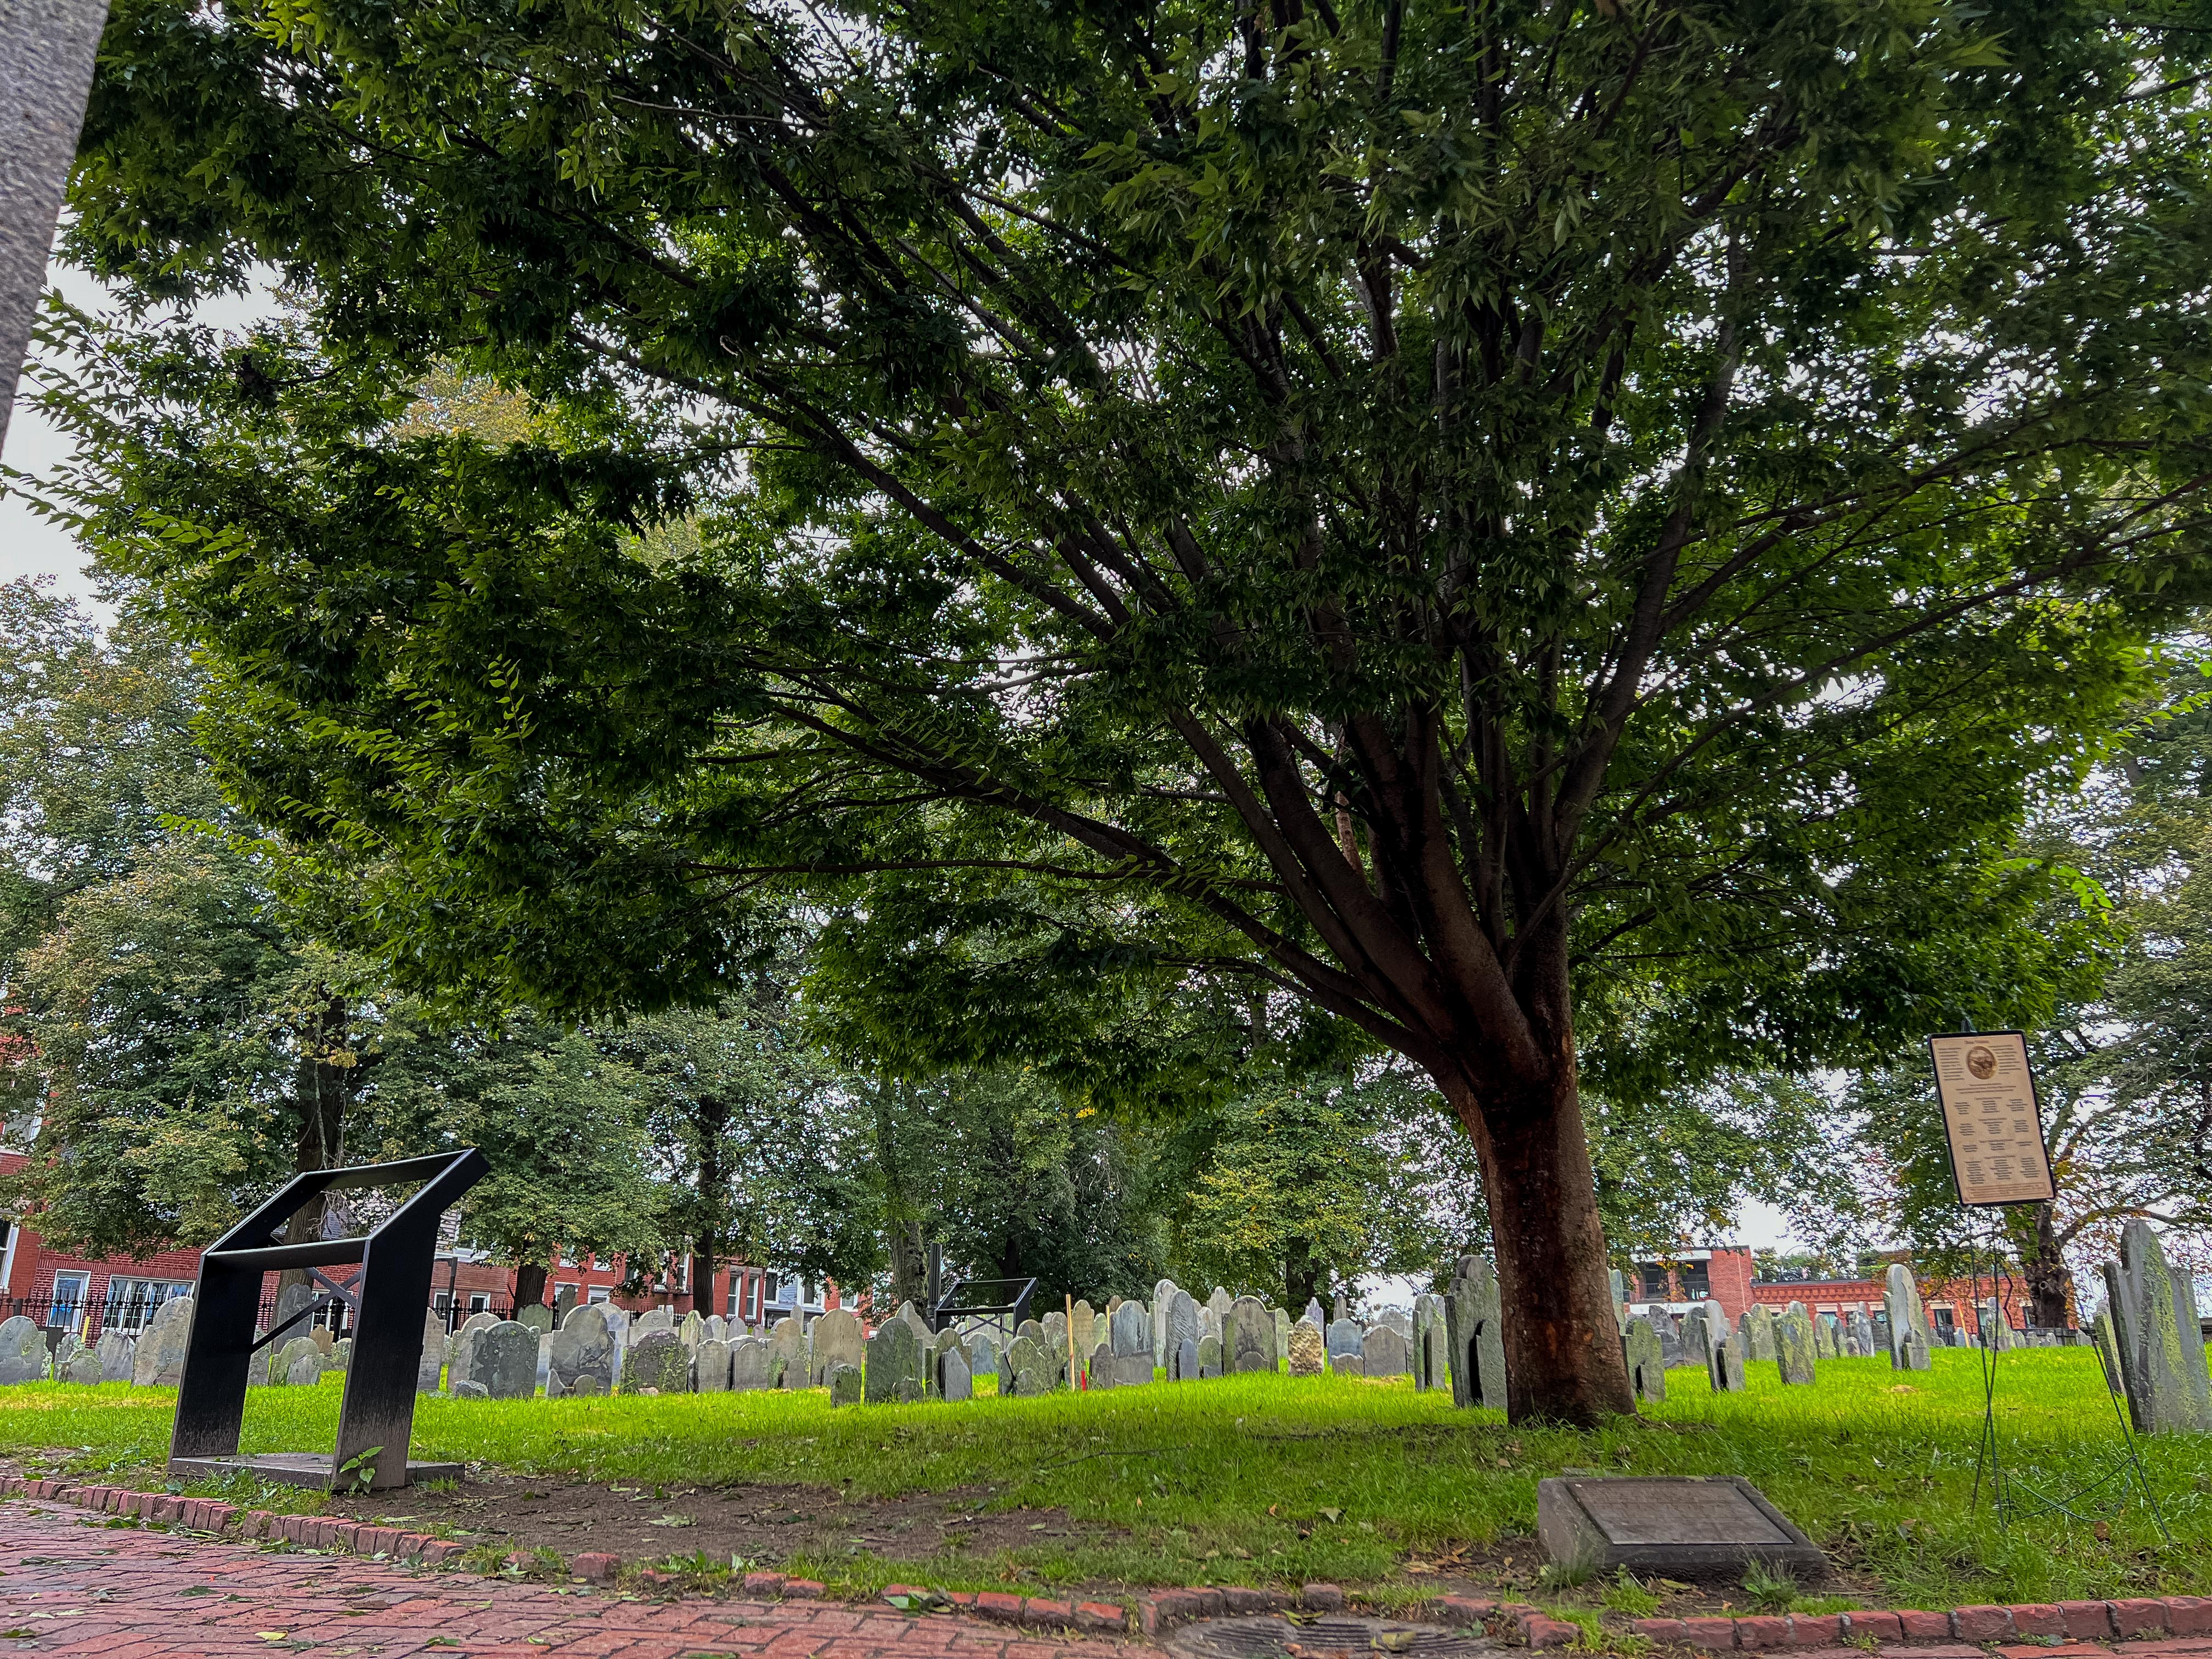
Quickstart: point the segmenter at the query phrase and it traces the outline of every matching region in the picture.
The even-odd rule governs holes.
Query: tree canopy
[[[2194,94],[2212,36],[2192,3],[2144,19],[2088,3],[1785,0],[1004,5],[454,4],[364,12],[324,0],[124,0],[113,9],[74,191],[69,253],[152,303],[279,268],[297,315],[247,345],[131,321],[80,337],[100,389],[55,399],[92,440],[79,509],[211,651],[223,781],[262,822],[368,868],[357,926],[410,975],[575,1007],[714,998],[763,886],[866,883],[890,984],[911,972],[967,1045],[1055,1048],[1066,997],[1206,976],[1289,993],[1426,1069],[1474,1140],[1505,1287],[1511,1408],[1578,1420],[1625,1408],[1577,1075],[1623,1100],[1741,1062],[1789,1066],[1882,1052],[1942,1006],[2001,1022],[2048,994],[2038,872],[2003,864],[2033,790],[2074,776],[2141,669],[2141,641],[2203,585],[2209,164]],[[538,424],[514,443],[394,428],[422,374],[442,361],[527,397]]]

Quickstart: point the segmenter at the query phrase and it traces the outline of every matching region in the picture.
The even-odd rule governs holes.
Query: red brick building
[[[1629,1279],[1627,1301],[1637,1305],[1656,1304],[1680,1312],[1705,1299],[1717,1302],[1734,1324],[1756,1304],[1779,1310],[1801,1301],[1811,1314],[1863,1312],[1871,1317],[1882,1312],[1884,1285],[1881,1280],[1867,1279],[1761,1281],[1757,1279],[1751,1247],[1728,1244],[1678,1252],[1663,1261],[1638,1263]],[[1988,1279],[1977,1287],[1965,1281],[1921,1279],[1917,1284],[1931,1328],[1940,1334],[1956,1328],[1976,1336],[1980,1329],[1977,1303],[1993,1293]],[[2017,1330],[2028,1323],[2023,1286],[2015,1277],[2002,1286],[2002,1306],[2007,1321]]]

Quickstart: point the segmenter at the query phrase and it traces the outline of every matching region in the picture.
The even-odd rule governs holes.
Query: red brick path
[[[738,1656],[744,1659],[1112,1659],[1136,1644],[1099,1638],[1063,1645],[958,1616],[908,1617],[896,1612],[827,1602],[645,1601],[389,1566],[347,1557],[274,1553],[137,1528],[107,1527],[100,1518],[18,1500],[0,1504],[0,1650],[113,1659],[211,1659],[298,1651],[385,1659],[428,1654],[526,1659],[555,1653],[599,1659],[690,1659],[690,1656]]]

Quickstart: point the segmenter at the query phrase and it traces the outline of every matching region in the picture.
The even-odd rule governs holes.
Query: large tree
[[[82,506],[112,556],[154,581],[223,676],[223,777],[262,821],[385,872],[362,885],[362,925],[412,973],[568,1006],[715,995],[738,906],[758,884],[896,878],[881,906],[918,919],[885,967],[970,998],[928,1018],[962,1042],[1053,1041],[1055,973],[1241,976],[1296,994],[1427,1070],[1478,1149],[1504,1296],[1510,1411],[1583,1421],[1627,1408],[1579,1086],[1623,1098],[1735,1061],[1796,1066],[1870,1051],[1960,1006],[2000,1018],[2036,1001],[2035,873],[1992,872],[2037,784],[2071,774],[2167,606],[2200,585],[2211,188],[2194,104],[2212,46],[2202,0],[2142,16],[2084,0],[1389,0],[757,6],[731,0],[358,8],[328,0],[119,0],[112,15],[74,191],[69,252],[150,303],[281,270],[295,319],[246,345],[129,321],[79,336],[93,380],[56,398],[89,437]],[[439,361],[527,394],[541,424],[521,443],[395,434],[390,422]],[[969,937],[1032,943],[967,979],[930,964]]]

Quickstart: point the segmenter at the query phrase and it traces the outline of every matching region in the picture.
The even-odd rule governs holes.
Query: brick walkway
[[[647,1601],[392,1567],[343,1557],[272,1553],[132,1528],[19,1500],[0,1503],[0,1652],[82,1656],[87,1659],[213,1659],[300,1650],[390,1659],[426,1654],[525,1659],[556,1653],[600,1659],[689,1659],[690,1656],[741,1656],[744,1659],[1102,1659],[1139,1650],[1134,1643],[1097,1638],[1062,1646],[957,1615],[921,1618],[830,1602]]]

